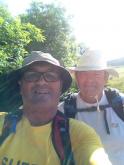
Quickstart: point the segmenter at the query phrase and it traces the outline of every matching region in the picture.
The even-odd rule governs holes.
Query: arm
[[[112,165],[109,160],[108,155],[106,154],[100,139],[99,137],[94,130],[83,122],[81,122],[71,119],[70,122],[70,127],[71,139],[72,147],[74,155],[76,161],[76,165],[83,165],[81,164],[88,165]]]

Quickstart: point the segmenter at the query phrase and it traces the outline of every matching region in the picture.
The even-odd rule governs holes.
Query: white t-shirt
[[[75,118],[78,120],[86,122],[88,124],[93,127],[100,136],[101,139],[106,151],[107,151],[108,154],[111,162],[112,162],[112,165],[124,165],[124,123],[117,115],[112,108],[106,108],[106,116],[110,132],[110,134],[107,134],[106,128],[105,126],[104,113],[103,111],[97,112],[99,111],[87,112],[79,112],[77,113]],[[81,99],[78,93],[75,93],[76,99],[77,108],[81,109],[82,108],[86,108],[94,106],[97,106],[97,103],[91,104],[87,103]],[[99,105],[104,105],[108,104],[108,102],[105,94],[103,91],[103,95],[100,101],[99,100]],[[64,112],[63,107],[63,102],[59,105],[58,109],[63,112]],[[123,100],[124,100],[124,94],[119,94],[121,95]]]

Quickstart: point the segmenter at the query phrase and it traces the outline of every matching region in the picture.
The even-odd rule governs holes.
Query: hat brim
[[[86,67],[68,67],[67,69],[72,73],[79,71],[98,71],[103,70],[107,71],[109,75],[116,77],[120,77],[119,76],[118,72],[114,69],[112,68],[107,68],[109,67],[105,68],[96,68],[90,67],[92,68],[88,67],[90,68]]]
[[[41,64],[43,62],[51,64],[56,67],[57,67],[58,71],[59,69],[61,73],[61,78],[63,82],[62,91],[62,93],[66,92],[69,88],[71,86],[72,80],[71,76],[68,70],[65,68],[57,64],[54,64],[51,60],[45,59],[41,61],[35,60],[32,62],[28,63],[28,65],[25,65],[25,66],[21,68],[21,70],[27,68],[25,67],[29,67],[32,63],[40,62]]]
[[[9,73],[3,74],[0,75],[0,111],[3,112],[10,112],[14,111],[22,105],[22,98],[20,92],[20,87],[18,83],[18,80],[19,82],[23,70],[25,69],[33,63],[31,63],[29,64],[24,66],[16,70]],[[68,90],[71,85],[72,79],[70,74],[68,70],[61,66],[55,65],[52,63],[48,61],[43,61],[41,62],[46,62],[51,64],[57,67],[57,69],[59,69],[61,74],[61,78],[63,83],[62,84],[62,94]],[[34,62],[39,62],[37,61],[36,61]]]

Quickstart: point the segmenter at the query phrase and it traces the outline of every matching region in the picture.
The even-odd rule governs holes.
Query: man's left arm
[[[98,149],[92,153],[92,154],[89,161],[90,163],[90,165],[112,165],[112,164],[109,160],[108,155],[106,154],[104,149],[103,148],[99,148],[101,149]]]
[[[70,122],[70,128],[71,138],[72,148],[74,152],[74,156],[77,164],[80,165],[84,164],[87,165],[112,165],[108,157],[107,153],[106,153],[99,137],[96,133],[95,130],[83,122],[81,122],[71,119]]]

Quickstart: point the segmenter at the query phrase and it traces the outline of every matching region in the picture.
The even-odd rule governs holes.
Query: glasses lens
[[[58,81],[60,78],[59,74],[56,72],[46,72],[45,74],[44,72],[44,77],[46,81],[51,82]]]
[[[24,75],[24,80],[28,82],[34,82],[39,80],[41,75],[41,73],[37,72],[25,72]]]

